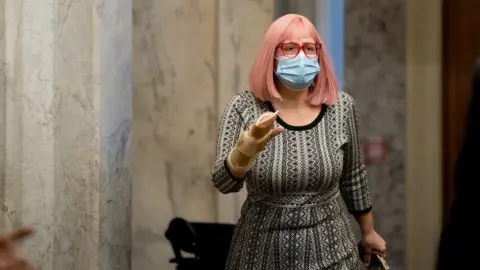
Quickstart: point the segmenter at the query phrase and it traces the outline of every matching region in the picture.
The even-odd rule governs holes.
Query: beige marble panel
[[[130,153],[132,106],[132,75],[131,71],[132,51],[132,0],[97,0],[96,11],[101,23],[100,31],[95,34],[100,42],[97,64],[100,64],[100,128],[101,141],[100,150],[100,239],[100,269],[123,270],[131,269],[131,252],[132,178],[130,168]]]
[[[53,269],[54,261],[54,239],[52,235],[56,233],[54,212],[55,204],[55,159],[54,150],[55,146],[54,133],[56,126],[54,108],[54,60],[52,47],[54,42],[53,21],[54,16],[53,1],[16,1],[8,0],[6,4],[6,60],[7,70],[5,158],[5,195],[4,202],[7,215],[7,228],[29,224],[36,227],[37,232],[25,247],[26,253],[39,265],[44,268]]]
[[[6,80],[5,51],[5,42],[6,44],[5,35],[5,1],[1,1],[0,4],[0,203],[4,202],[3,201],[4,195],[4,181],[5,155],[4,157],[5,149],[5,112],[6,106],[5,102],[6,98]],[[4,226],[3,222],[5,217],[4,216],[5,212],[0,209],[0,232],[4,230]]]
[[[53,114],[57,123],[55,127],[55,154],[56,158],[54,190],[55,202],[55,233],[56,239],[54,253],[61,254],[54,258],[54,266],[60,269],[78,269],[83,268],[98,269],[100,238],[100,230],[99,226],[100,214],[99,210],[100,200],[99,187],[101,158],[99,153],[100,143],[100,116],[101,78],[99,62],[97,56],[100,51],[99,37],[95,36],[100,26],[97,12],[92,14],[94,1],[90,0],[84,1],[76,0],[74,1],[58,1],[55,17],[60,23],[56,25],[54,49],[54,109]],[[75,227],[84,229],[84,233],[80,233]],[[78,253],[69,252],[76,249]]]
[[[210,178],[210,170],[215,149],[217,124],[215,99],[216,91],[216,32],[217,26],[215,0],[192,1],[185,0],[165,1],[138,0],[133,2],[134,41],[133,74],[134,93],[133,100],[133,139],[132,144],[134,173],[133,198],[133,269],[174,269],[168,261],[173,255],[172,250],[164,236],[165,229],[172,217],[179,216],[191,220],[214,221],[216,215],[215,196]]]
[[[252,63],[264,34],[264,33],[273,20],[274,0],[254,1],[244,1],[226,0],[224,1],[219,1],[219,12],[218,61],[219,65],[218,72],[218,120],[221,115],[227,103],[235,93],[249,89],[249,74]],[[234,223],[238,220],[240,213],[240,209],[246,195],[246,191],[244,188],[239,194],[230,194],[224,195],[218,192],[218,221]]]
[[[131,0],[116,0],[107,2],[92,0],[26,0],[22,1],[6,0],[6,66],[7,80],[6,105],[6,147],[5,190],[4,205],[8,215],[5,222],[8,228],[24,225],[33,225],[37,231],[33,238],[24,243],[24,249],[33,262],[43,269],[63,270],[130,269],[130,183],[125,151],[129,135],[131,112],[129,99],[131,90],[128,79],[118,80],[130,76],[130,36],[128,27],[131,10]]]

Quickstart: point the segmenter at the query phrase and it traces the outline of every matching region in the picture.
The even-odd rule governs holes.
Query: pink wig
[[[274,69],[274,58],[276,49],[279,44],[291,38],[292,34],[299,31],[306,32],[319,44],[321,44],[321,48],[318,54],[318,59],[321,69],[320,73],[315,77],[313,86],[309,91],[308,99],[312,105],[318,105],[322,104],[331,105],[335,103],[337,98],[338,86],[331,62],[325,51],[325,47],[314,25],[304,16],[293,14],[289,14],[276,19],[266,32],[259,51],[255,59],[250,72],[250,86],[251,90],[257,98],[263,101],[271,101],[274,99],[282,99],[275,86]]]

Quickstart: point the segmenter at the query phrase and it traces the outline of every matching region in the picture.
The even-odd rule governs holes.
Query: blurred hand
[[[386,255],[386,243],[385,241],[381,236],[377,234],[375,230],[370,231],[372,232],[366,234],[362,236],[362,245],[364,246],[365,250],[364,258],[361,258],[367,266],[370,262],[372,253],[375,253],[381,255],[379,256],[385,257]]]
[[[14,231],[8,234],[4,235],[0,235],[0,270],[33,270],[34,268],[27,262],[25,258],[18,249],[15,245],[15,242],[23,239],[32,234],[33,230],[29,228],[22,228]]]

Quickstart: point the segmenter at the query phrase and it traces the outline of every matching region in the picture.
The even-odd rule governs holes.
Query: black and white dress
[[[285,127],[285,131],[268,143],[266,150],[260,153],[253,167],[247,174],[245,179],[234,179],[226,166],[226,158],[241,133],[264,112],[273,111],[272,105],[268,102],[262,102],[255,98],[249,90],[235,95],[228,104],[222,117],[218,140],[216,160],[212,170],[214,186],[222,193],[238,192],[246,182],[248,195],[243,207],[233,238],[226,269],[232,270],[243,269],[247,270],[264,269],[274,270],[301,269],[309,270],[322,269],[354,270],[363,268],[357,254],[355,239],[343,201],[350,213],[364,213],[372,210],[365,169],[360,155],[358,135],[358,118],[354,100],[346,93],[340,91],[335,105],[323,106],[321,112],[313,122],[304,126],[290,126],[279,118],[275,124]]]

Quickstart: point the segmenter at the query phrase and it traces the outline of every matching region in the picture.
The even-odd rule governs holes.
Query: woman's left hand
[[[385,257],[386,255],[386,243],[384,239],[374,230],[372,230],[372,231],[362,236],[362,245],[363,245],[365,249],[365,253],[364,258],[361,258],[365,264],[369,264],[370,262],[372,252],[373,253],[379,254],[380,256]]]

